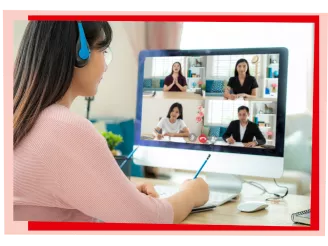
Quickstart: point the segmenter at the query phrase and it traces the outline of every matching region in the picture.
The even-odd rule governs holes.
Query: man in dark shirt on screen
[[[243,142],[245,147],[253,147],[263,145],[267,142],[260,130],[258,126],[254,123],[248,120],[249,114],[249,108],[245,106],[242,106],[238,108],[238,116],[239,120],[232,121],[229,125],[226,131],[223,136],[223,140],[228,143],[230,144],[234,144],[236,142]]]

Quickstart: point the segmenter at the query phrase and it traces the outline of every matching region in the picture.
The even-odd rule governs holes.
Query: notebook
[[[186,143],[185,139],[182,137],[173,137],[165,136],[160,140],[163,141],[167,141],[181,143]]]
[[[215,142],[214,145],[218,145],[229,146],[240,147],[244,147],[244,144],[241,142],[235,142],[234,144],[230,144],[223,141],[217,141],[219,142]]]
[[[310,209],[302,211],[295,213],[294,212],[291,216],[291,218],[293,222],[303,224],[310,225],[310,218],[311,212],[310,214]]]

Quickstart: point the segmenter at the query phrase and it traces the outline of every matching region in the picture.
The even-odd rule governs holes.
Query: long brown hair
[[[173,67],[175,64],[179,64],[180,67],[179,72],[179,76],[183,77],[181,76],[183,76],[181,69],[182,71],[182,67],[180,62],[175,62],[172,64],[172,68],[170,76],[171,75],[173,75],[174,71],[173,72]]]
[[[249,64],[247,60],[243,58],[240,59],[236,62],[235,69],[234,73],[235,77],[238,77],[238,74],[237,67],[239,64],[244,62],[245,64],[246,62],[247,67],[246,76],[250,76],[250,71]]]
[[[73,21],[31,21],[28,24],[22,39],[15,63],[14,72],[14,123],[14,149],[33,127],[40,114],[44,109],[60,100],[65,94],[70,86],[72,80],[76,57],[76,47],[79,34],[78,31],[77,22]],[[90,49],[102,49],[108,47],[112,39],[112,32],[111,28],[107,22],[82,22],[84,30]]]

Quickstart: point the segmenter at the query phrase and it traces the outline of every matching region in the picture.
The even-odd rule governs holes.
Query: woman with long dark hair
[[[240,97],[247,98],[249,98],[256,97],[257,93],[258,84],[255,77],[251,76],[249,70],[249,64],[247,60],[245,59],[239,59],[236,63],[235,68],[234,75],[235,76],[230,78],[226,88],[225,91],[224,96],[226,99],[230,99],[233,100]]]
[[[207,184],[201,179],[187,181],[181,185],[181,192],[165,199],[159,199],[154,186],[147,184],[136,185],[129,181],[117,164],[103,137],[88,120],[71,112],[69,108],[77,96],[89,97],[94,96],[111,59],[109,47],[112,39],[112,30],[108,22],[81,22],[67,21],[63,22],[39,21],[30,21],[26,29],[16,58],[14,73],[14,188],[14,221],[93,221],[151,223],[179,223],[191,212],[193,207],[203,205],[208,199],[209,192]]]
[[[173,62],[171,74],[165,78],[164,82],[164,86],[163,90],[166,91],[185,92],[187,89],[187,83],[186,79],[182,74],[181,69],[181,63],[179,62],[175,62],[174,64]]]
[[[182,104],[175,102],[177,103],[175,103],[171,105],[166,117],[162,118],[157,125],[156,129],[156,133],[154,133],[157,139],[161,139],[165,136],[174,137],[189,137],[190,133],[188,128],[183,120],[183,109]]]

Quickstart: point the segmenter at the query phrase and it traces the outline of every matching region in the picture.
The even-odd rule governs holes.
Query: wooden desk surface
[[[141,135],[142,137],[146,137],[148,140],[159,141],[153,134],[149,133],[142,133]],[[185,143],[192,144],[204,144],[200,142],[199,141],[198,137],[197,140],[195,142],[191,142],[189,138],[190,137],[183,137],[183,139],[187,142]],[[223,141],[218,141],[217,140],[216,145],[224,146],[228,146],[230,145]],[[260,146],[254,146],[256,147],[252,147],[255,148],[264,148]],[[237,148],[239,147],[243,147],[241,146],[236,146]],[[163,139],[162,141],[164,141]]]
[[[158,138],[154,138],[156,137],[152,134],[150,133],[142,133],[141,136],[143,137],[150,138],[154,141],[165,141],[163,140],[159,140]],[[191,143],[188,137],[183,137],[183,138],[186,142],[187,143]],[[194,142],[197,143],[199,142]]]
[[[277,102],[277,99],[275,98],[264,98],[260,97],[262,98],[247,98],[243,100],[247,101],[262,102]],[[206,96],[206,93],[205,96],[205,100],[221,100],[233,102],[234,101],[239,101],[242,99],[230,100],[229,100],[225,98],[222,96]]]
[[[143,97],[143,99],[147,99],[151,100],[158,99],[180,99],[199,100],[203,100],[203,98],[200,94],[196,94],[193,92],[172,92],[156,91],[156,92],[155,96],[151,97]]]
[[[158,99],[163,100],[167,99],[184,100],[200,100],[204,101],[213,100],[222,100],[227,101],[234,102],[233,100],[229,100],[225,98],[222,96],[219,97],[215,96],[206,96],[206,92],[204,98],[203,96],[199,94],[195,94],[195,93],[190,91],[184,92],[172,92],[156,91],[156,95],[152,97],[146,96],[143,97],[144,100],[153,100]],[[256,102],[277,102],[277,98],[246,98],[245,101]]]
[[[291,219],[291,214],[297,212],[311,208],[310,207],[310,196],[288,195],[284,200],[279,203],[268,202],[269,206],[264,210],[253,213],[245,213],[238,211],[237,207],[240,202],[245,201],[263,201],[269,196],[260,194],[262,191],[254,187],[247,184],[244,184],[241,194],[237,201],[227,203],[211,211],[191,214],[181,223],[186,224],[205,224],[228,225],[256,225],[279,226],[304,226],[302,225],[294,224]],[[169,184],[169,182],[164,180],[148,179],[132,177],[131,180],[136,183],[149,182],[155,185],[157,184],[161,185]]]
[[[221,100],[230,101],[232,100],[228,100],[222,96],[221,97],[211,96],[206,96],[204,97],[199,94],[195,94],[194,92],[172,92],[156,91],[156,95],[152,97],[146,96],[142,99],[148,99],[152,100],[157,99],[180,99],[199,100]],[[278,100],[275,98],[246,98],[245,101],[258,101],[271,102],[275,102]]]

